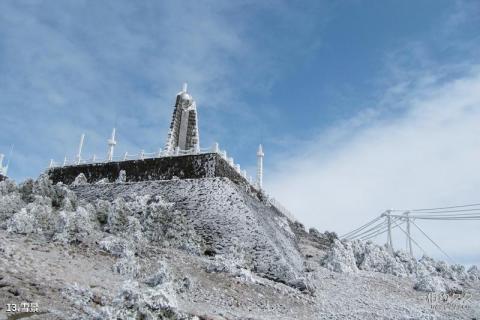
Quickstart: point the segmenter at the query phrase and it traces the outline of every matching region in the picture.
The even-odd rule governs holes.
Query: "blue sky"
[[[476,1],[198,1],[16,1],[0,1],[0,152],[8,153],[11,143],[15,145],[9,173],[16,180],[38,176],[51,160],[74,156],[81,132],[86,133],[85,154],[105,155],[107,139],[113,126],[117,126],[118,142],[117,154],[156,150],[164,145],[175,96],[185,80],[197,102],[202,147],[217,141],[250,173],[254,172],[256,146],[262,141],[266,152],[266,187],[309,226],[345,232],[389,207],[436,206],[478,201],[480,151],[480,98],[478,94],[480,55],[480,3]],[[456,239],[443,243],[464,262],[480,261],[480,242],[474,231],[466,226],[461,250]],[[441,237],[445,229],[433,228],[431,232]],[[350,223],[344,224],[339,217],[349,217]],[[417,158],[405,158],[406,153]]]

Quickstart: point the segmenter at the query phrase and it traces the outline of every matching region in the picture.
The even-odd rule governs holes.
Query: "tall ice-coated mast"
[[[111,161],[113,160],[114,148],[116,144],[115,137],[115,128],[113,128],[112,134],[110,139],[107,140],[108,144],[108,150],[107,157],[107,161]]]
[[[80,164],[81,162],[81,157],[83,146],[85,135],[86,134],[82,134],[80,140],[77,156],[77,164]]]
[[[198,125],[198,119],[197,115],[196,104],[191,95],[187,93],[187,85],[185,82],[181,90],[177,95],[169,133],[165,147],[166,154],[173,154],[177,150],[188,150],[199,151],[200,147]]]
[[[259,189],[262,189],[263,185],[263,162],[264,154],[263,149],[261,144],[260,143],[257,153],[257,178],[256,176],[257,181],[256,182]]]

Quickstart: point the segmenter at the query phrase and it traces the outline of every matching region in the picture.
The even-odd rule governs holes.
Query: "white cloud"
[[[387,93],[390,102],[388,116],[379,111],[359,116],[333,128],[297,147],[295,156],[276,159],[278,165],[268,179],[268,189],[289,208],[308,226],[314,226],[321,230],[333,230],[342,235],[372,219],[388,208],[406,209],[444,206],[469,203],[480,203],[480,69],[472,65],[471,72],[459,78],[440,81],[419,81],[422,85],[404,94],[404,98],[394,104],[391,91]],[[480,221],[468,222],[436,222],[428,223],[418,222],[444,249],[459,260],[467,263],[480,262],[480,238],[478,234]],[[418,234],[416,235],[432,255],[437,250]],[[404,234],[397,234],[397,245],[404,247]]]
[[[245,91],[262,90],[289,65],[279,60],[305,54],[313,45],[310,34],[315,33],[320,15],[311,15],[313,8],[298,8],[284,1],[258,3],[253,1],[234,2],[216,1],[197,2],[159,1],[136,2],[120,1],[104,1],[93,4],[86,2],[45,2],[17,1],[0,3],[0,120],[2,132],[9,137],[0,140],[0,149],[7,149],[12,140],[17,146],[10,172],[14,178],[37,175],[52,157],[60,161],[65,153],[73,154],[81,131],[87,134],[86,153],[105,152],[105,142],[113,125],[117,122],[119,139],[118,152],[137,152],[143,148],[153,151],[164,144],[175,94],[183,82],[187,80],[201,111],[202,141],[223,137],[238,137],[239,126],[223,126],[228,117],[236,118],[235,123],[252,126],[251,111],[256,106],[245,106]],[[275,37],[271,37],[271,31],[263,33],[256,30],[258,16],[269,16],[271,30],[278,30]],[[222,112],[205,112],[222,108]],[[303,37],[289,37],[300,33]]]

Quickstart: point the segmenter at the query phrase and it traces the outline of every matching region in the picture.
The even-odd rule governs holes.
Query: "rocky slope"
[[[0,182],[0,319],[239,319],[480,319],[480,274],[477,268],[466,270],[461,266],[452,266],[424,257],[418,262],[400,251],[391,257],[384,248],[371,243],[339,241],[333,233],[306,232],[301,224],[291,222],[256,197],[224,178],[141,182],[86,184],[79,178],[73,186],[54,185],[44,176],[35,181],[27,181],[18,186],[10,181]],[[19,308],[22,302],[38,304],[39,313],[7,312],[7,304],[17,304]]]

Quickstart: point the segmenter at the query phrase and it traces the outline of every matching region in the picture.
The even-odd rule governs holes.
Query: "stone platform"
[[[52,168],[46,171],[53,183],[62,182],[70,185],[81,172],[85,175],[89,183],[94,183],[102,179],[107,178],[110,182],[114,182],[118,177],[121,170],[126,171],[126,182],[152,181],[159,180],[186,179],[195,179],[219,177],[224,177],[229,179],[246,190],[256,191],[247,180],[240,174],[224,159],[218,153],[207,153],[203,154],[166,157],[138,160],[131,160],[125,161],[78,165]]]

